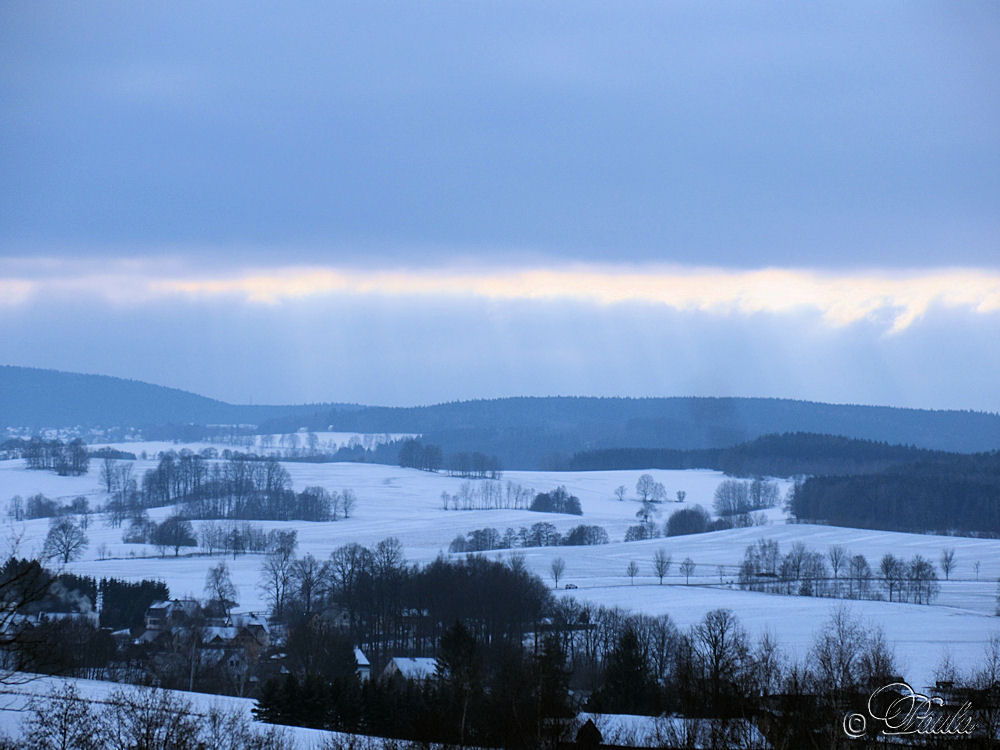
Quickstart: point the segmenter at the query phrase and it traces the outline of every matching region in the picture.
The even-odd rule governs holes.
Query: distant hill
[[[895,467],[933,459],[945,460],[958,454],[846,437],[805,433],[787,433],[766,435],[731,447],[687,450],[636,448],[629,449],[615,448],[575,453],[567,467],[571,470],[658,469],[715,469],[734,476],[770,476],[789,477],[801,475],[852,475],[872,473]]]
[[[256,424],[269,419],[297,414],[307,417],[319,412],[328,412],[332,404],[300,406],[252,406],[234,405],[177,389],[108,376],[71,373],[53,370],[0,365],[0,426],[39,428],[54,427],[136,426],[179,424]],[[349,405],[336,405],[343,410]]]
[[[765,435],[797,432],[840,436],[929,449],[968,453],[1000,449],[1000,415],[968,411],[940,411],[871,406],[831,404],[768,398],[647,398],[525,397],[450,403],[412,408],[367,407],[348,412],[335,409],[318,417],[316,425],[333,425],[335,429],[358,432],[402,432],[423,433],[425,441],[440,444],[446,453],[470,448],[499,456],[505,466],[562,466],[573,453],[607,448],[708,449],[733,446]],[[274,432],[294,423],[283,419],[273,421]]]
[[[970,453],[1000,449],[1000,415],[969,411],[939,411],[759,398],[645,398],[521,397],[448,403],[415,407],[387,407],[332,404],[258,406],[234,405],[176,389],[112,377],[0,365],[0,424],[24,427],[121,426],[147,427],[184,424],[255,424],[264,432],[288,432],[304,427],[364,433],[421,433],[425,442],[439,444],[445,452],[476,451],[498,456],[506,468],[565,467],[575,453],[612,448],[639,448],[684,450],[728,448],[772,433],[810,433],[839,436],[935,450]]]

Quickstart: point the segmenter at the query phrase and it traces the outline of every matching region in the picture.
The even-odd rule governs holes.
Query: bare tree
[[[624,501],[625,497],[627,493],[627,489],[624,485],[620,485],[615,489],[614,494],[616,498],[620,501]]]
[[[655,551],[653,559],[655,573],[659,577],[659,582],[662,586],[663,579],[669,572],[672,560],[672,557],[662,548]]]
[[[98,738],[98,725],[89,703],[81,697],[74,684],[67,682],[53,689],[43,698],[32,698],[27,705],[28,714],[23,724],[21,742],[25,750],[98,750],[105,745]]]
[[[634,586],[634,580],[635,576],[639,573],[639,568],[638,564],[634,561],[630,561],[625,573],[631,578],[630,583]]]
[[[717,487],[714,494],[713,506],[718,516],[738,515],[750,511],[751,507],[748,483],[726,478]]]
[[[711,690],[713,703],[717,704],[724,685],[734,683],[748,661],[749,649],[746,633],[735,614],[729,609],[717,609],[707,613],[701,622],[692,628],[692,644],[696,655],[708,679]]]
[[[44,543],[43,553],[46,557],[59,559],[65,564],[79,557],[87,546],[89,542],[87,535],[71,516],[63,516],[52,519],[49,530]]]
[[[839,573],[849,558],[849,556],[845,548],[840,545],[831,545],[828,550],[828,557],[833,574],[834,580],[834,596],[839,596]]]
[[[881,558],[879,570],[882,575],[883,585],[886,589],[888,594],[889,600],[893,602],[893,594],[896,593],[901,598],[901,590],[905,575],[905,565],[904,561],[896,557],[889,552]]]
[[[974,563],[974,568],[976,575],[976,579],[978,583],[979,580],[980,573],[981,567],[981,563],[978,559]]]
[[[654,482],[650,496],[650,500],[656,503],[661,503],[665,501],[667,493],[664,485],[659,482]]]
[[[109,457],[105,457],[102,462],[100,476],[101,482],[104,486],[106,493],[110,495],[114,490],[117,480],[117,461]]]
[[[678,490],[676,493],[676,502],[681,503],[685,502],[686,495],[686,491],[682,490]]]
[[[955,561],[955,548],[944,548],[942,551],[940,561],[941,568],[945,575],[948,581],[950,578],[950,572],[954,569]]]
[[[357,498],[353,490],[349,489],[345,489],[341,494],[341,506],[343,513],[345,519],[349,518],[356,504]]]
[[[523,573],[527,571],[526,559],[524,554],[519,552],[514,552],[509,555],[506,562],[509,568],[516,573]]]
[[[273,613],[277,618],[282,616],[288,593],[292,573],[293,561],[291,555],[279,548],[267,553],[259,577],[258,586],[271,606]]]
[[[238,605],[237,592],[225,561],[221,561],[217,566],[210,568],[206,577],[205,592],[211,601],[219,602],[226,612],[227,621],[231,619],[230,613],[232,608]]]
[[[646,502],[652,499],[656,482],[653,476],[649,474],[643,474],[638,478],[636,485],[636,491],[642,501]]]
[[[820,690],[836,695],[875,685],[880,685],[897,672],[892,653],[880,628],[876,626],[867,626],[845,606],[834,610],[827,622],[819,632],[807,658],[807,663],[813,674]]]
[[[325,583],[328,579],[328,572],[326,564],[319,562],[312,554],[307,554],[292,563],[290,580],[291,588],[306,614],[311,614],[316,610],[317,604],[325,593]]]
[[[556,557],[551,561],[550,570],[554,583],[554,588],[558,588],[559,579],[561,578],[565,570],[565,561],[560,557]]]
[[[686,582],[686,586],[689,582],[690,576],[694,574],[696,567],[696,565],[690,557],[686,557],[684,561],[681,563],[680,568],[681,573],[685,576]]]

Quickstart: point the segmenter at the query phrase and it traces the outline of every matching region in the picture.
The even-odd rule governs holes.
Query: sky
[[[383,2],[338,3],[3,3],[0,18],[0,362],[137,378],[240,403],[342,401],[396,405],[512,395],[737,395],[1000,412],[1000,4],[911,2]]]

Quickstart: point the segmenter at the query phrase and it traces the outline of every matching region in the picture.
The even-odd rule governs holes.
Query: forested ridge
[[[727,448],[773,433],[805,432],[967,453],[1000,449],[1000,414],[971,411],[909,409],[879,406],[822,403],[773,398],[699,397],[628,398],[606,397],[506,397],[408,407],[363,406],[341,403],[260,406],[231,404],[175,389],[120,378],[0,365],[0,426],[37,428],[110,426],[140,428],[145,439],[199,439],[222,425],[265,434],[331,430],[352,433],[415,433],[449,453],[478,451],[495,456],[508,468],[561,468],[577,452],[623,447],[683,451]]]
[[[1000,531],[1000,451],[969,456],[961,455],[936,456],[925,460],[892,467],[880,472],[846,476],[822,476],[809,478],[795,488],[791,505],[792,512],[801,520],[816,520],[844,526],[924,532],[932,531],[998,535]]]
[[[942,459],[955,454],[881,442],[848,438],[841,436],[798,432],[767,435],[727,448],[688,451],[634,448],[619,448],[587,451],[574,454],[567,467],[572,470],[655,469],[714,469],[736,476],[763,476],[790,477],[800,475],[846,475],[868,473],[932,458]]]

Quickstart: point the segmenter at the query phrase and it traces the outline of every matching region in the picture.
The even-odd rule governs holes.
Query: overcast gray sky
[[[330,400],[405,403],[515,394],[744,395],[1000,410],[1000,5],[995,3],[373,2],[354,3],[21,3],[0,8],[0,361],[141,378],[235,401]]]

